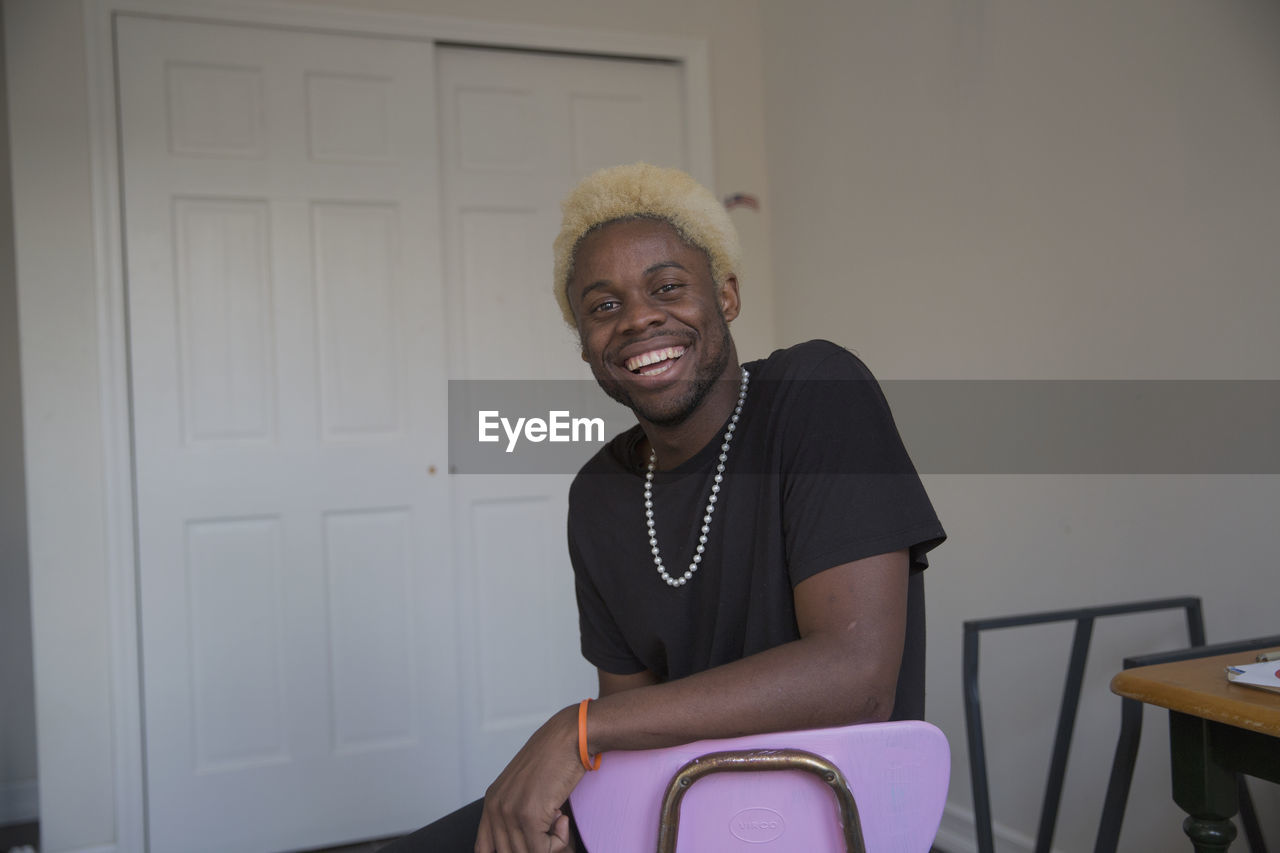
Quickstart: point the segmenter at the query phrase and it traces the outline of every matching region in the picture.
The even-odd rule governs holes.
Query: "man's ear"
[[[731,274],[719,285],[717,295],[722,315],[726,322],[731,322],[740,314],[740,306],[739,285],[736,276]]]

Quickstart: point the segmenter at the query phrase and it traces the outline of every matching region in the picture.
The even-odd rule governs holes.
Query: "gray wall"
[[[25,489],[22,436],[22,417],[9,153],[8,113],[3,48],[3,22],[0,18],[0,824],[30,820],[36,816],[36,742]]]
[[[979,379],[1280,379],[1280,263],[1280,168],[1280,6],[1268,0],[1080,0],[1068,3],[1027,3],[1020,0],[795,0],[764,4],[765,81],[779,342],[826,336],[854,348],[882,378]],[[929,714],[949,735],[955,761],[943,847],[972,850],[971,805],[959,682],[961,622],[970,618],[1181,594],[1203,595],[1210,641],[1275,633],[1275,521],[1280,503],[1280,476],[1086,476],[925,476],[949,537],[929,572]],[[1059,629],[1026,630],[983,640],[983,688],[995,810],[1007,850],[1031,849],[1070,636]],[[1107,686],[1123,655],[1179,646],[1186,636],[1171,614],[1098,625],[1057,838],[1061,850],[1090,850],[1120,711]],[[1151,711],[1121,850],[1180,849],[1180,818],[1169,799],[1162,715]],[[1273,842],[1280,832],[1274,788],[1259,786]]]

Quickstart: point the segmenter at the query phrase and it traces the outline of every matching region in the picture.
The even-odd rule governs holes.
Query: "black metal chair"
[[[984,631],[1061,622],[1076,622],[1075,632],[1036,839],[1035,853],[1048,853],[1055,830],[1068,757],[1094,623],[1097,618],[1179,608],[1185,611],[1190,647],[1203,647],[1205,642],[1201,600],[1196,597],[1182,597],[965,621],[964,626],[963,663],[964,702],[977,839],[979,853],[995,853],[978,682],[979,634]],[[1114,851],[1128,791],[1141,725],[1141,705],[1135,701],[1136,712],[1126,706],[1122,712],[1122,736],[1117,752],[1095,853],[1107,850]],[[1102,846],[1104,832],[1111,844],[1110,849]],[[1121,761],[1121,748],[1127,758]]]

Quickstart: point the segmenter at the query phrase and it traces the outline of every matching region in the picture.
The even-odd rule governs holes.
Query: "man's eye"
[[[600,313],[604,311],[614,310],[619,303],[615,300],[605,300],[592,307],[591,313]]]
[[[668,293],[673,292],[684,286],[682,283],[673,282],[664,284],[659,287],[657,292],[662,293]]]

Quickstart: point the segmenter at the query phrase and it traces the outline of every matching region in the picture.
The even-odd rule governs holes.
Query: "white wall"
[[[114,836],[111,668],[103,531],[104,521],[96,307],[94,299],[83,37],[78,3],[7,3],[4,7],[19,315],[21,325],[23,405],[41,819],[50,830],[45,846],[53,850],[84,849]]]
[[[36,764],[34,690],[32,663],[31,622],[26,523],[26,501],[22,449],[22,420],[16,291],[13,261],[13,235],[6,98],[4,90],[3,39],[0,35],[0,825],[33,819],[36,815]]]
[[[824,335],[856,349],[882,378],[1051,379],[1280,378],[1280,268],[1277,264],[1280,130],[1280,6],[1261,0],[1083,0],[1071,3],[909,0],[795,0],[764,5],[766,106],[779,343]],[[1203,595],[1210,641],[1275,633],[1275,523],[1280,476],[936,476],[926,483],[950,536],[930,571],[930,715],[950,736],[954,757],[947,849],[973,849],[965,812],[971,805],[959,681],[961,624],[965,619],[1178,594]],[[983,687],[995,819],[1006,827],[1007,850],[1034,832],[1070,636],[1060,629],[984,638]],[[1057,838],[1060,850],[1091,850],[1120,712],[1106,685],[1124,655],[1182,645],[1180,621],[1171,615],[1098,625]],[[1121,850],[1178,849],[1185,845],[1169,795],[1164,716],[1150,711]],[[1273,843],[1280,833],[1275,787],[1255,785]]]
[[[103,387],[95,282],[87,82],[83,6],[76,0],[5,0],[18,286],[22,328],[22,365],[42,840],[45,851],[108,850],[141,845],[129,826],[117,827],[117,808],[125,821],[140,808],[117,783],[117,774],[136,771],[136,733],[117,731],[112,690],[117,668],[127,669],[130,647],[112,645],[128,632],[113,631],[112,616],[132,604],[112,601],[106,558],[116,524],[107,503],[101,398],[115,393]],[[766,198],[759,0],[656,0],[652,2],[549,0],[533,4],[511,0],[329,0],[329,5],[354,9],[476,18],[631,33],[670,34],[705,38],[709,43],[716,191],[752,193]],[[767,205],[764,213],[734,212],[747,248],[743,288],[746,309],[734,327],[744,358],[766,353],[774,346]]]

